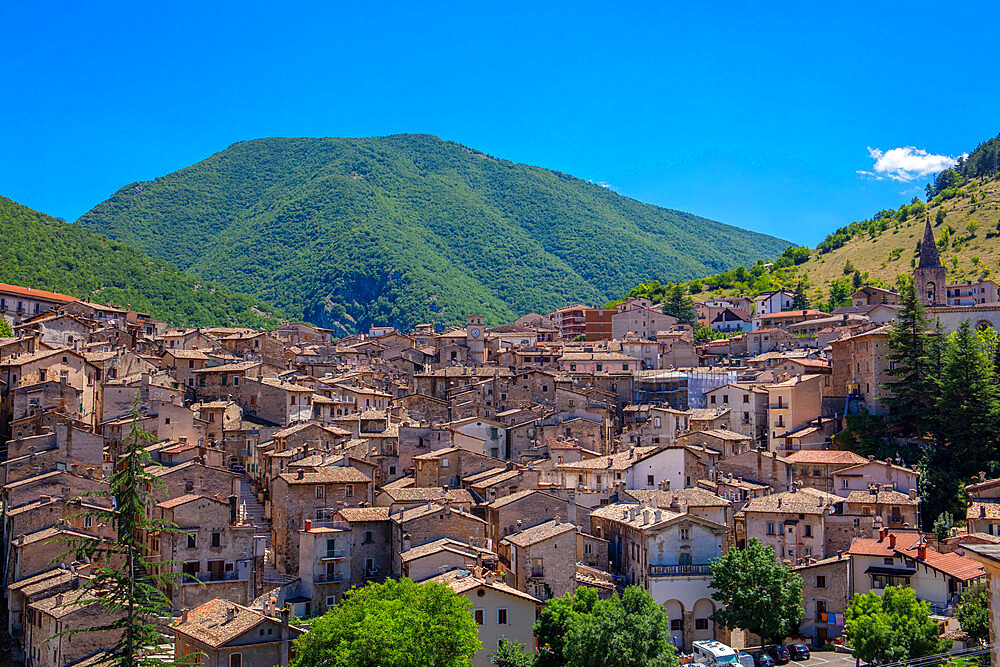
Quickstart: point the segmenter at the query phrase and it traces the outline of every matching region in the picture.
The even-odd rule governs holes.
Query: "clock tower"
[[[485,363],[485,329],[483,325],[482,316],[478,315],[467,315],[466,338],[466,344],[469,349],[468,360],[472,363]]]

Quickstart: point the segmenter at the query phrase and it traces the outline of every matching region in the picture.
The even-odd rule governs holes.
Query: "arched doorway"
[[[682,603],[676,600],[670,600],[663,604],[666,613],[669,619],[671,637],[674,645],[679,651],[684,649],[684,634],[683,630],[684,620],[684,609]]]
[[[694,632],[692,641],[705,640],[709,640],[714,638],[714,624],[710,617],[715,611],[714,604],[710,599],[702,598],[696,602],[693,609],[694,623]]]

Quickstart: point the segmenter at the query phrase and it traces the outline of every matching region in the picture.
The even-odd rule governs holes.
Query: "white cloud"
[[[907,182],[933,175],[955,165],[958,158],[945,155],[931,154],[924,150],[911,146],[895,148],[885,151],[875,148],[868,147],[869,156],[875,161],[872,170],[858,170],[857,174],[879,180],[889,179],[900,182]]]

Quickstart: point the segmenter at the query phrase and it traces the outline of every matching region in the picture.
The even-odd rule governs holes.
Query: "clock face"
[[[471,336],[474,338],[478,338],[480,335],[480,330],[477,328],[473,328],[471,331]]]

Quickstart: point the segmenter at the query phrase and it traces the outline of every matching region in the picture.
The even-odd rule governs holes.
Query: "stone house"
[[[413,456],[414,470],[414,485],[420,487],[439,487],[443,486],[458,487],[462,478],[494,468],[508,466],[508,461],[459,447],[447,447],[422,454]]]
[[[349,586],[359,587],[370,581],[382,582],[389,576],[392,560],[392,524],[389,517],[389,509],[382,507],[358,507],[340,509],[334,517],[335,521],[342,521],[345,527],[350,530],[351,542],[349,550],[351,561]]]
[[[477,567],[495,569],[499,563],[497,554],[485,548],[451,538],[443,538],[409,549],[401,554],[401,576],[420,582],[454,569],[472,570]]]
[[[241,393],[241,385],[250,379],[277,378],[279,369],[259,361],[242,361],[210,366],[192,371],[197,380],[195,389],[198,400],[205,401],[225,399],[235,395]]]
[[[768,396],[768,448],[773,451],[780,448],[786,433],[797,429],[822,416],[822,400],[824,376],[817,374],[811,374],[793,377],[767,386]]]
[[[68,405],[68,414],[95,429],[100,422],[103,412],[103,387],[100,369],[89,361],[81,354],[70,348],[40,350],[30,354],[24,354],[4,360],[0,365],[0,381],[6,384],[8,391],[13,391],[20,387],[28,387],[51,380],[55,380],[79,391],[79,404]],[[13,415],[16,419],[22,415]]]
[[[775,452],[770,452],[760,449],[756,449],[745,453],[719,461],[717,465],[718,475],[728,475],[768,486],[775,491],[786,491],[791,489],[793,474],[790,462],[783,456]]]
[[[514,587],[544,601],[575,590],[577,554],[577,526],[571,523],[552,520],[504,537],[498,545],[498,551],[509,571],[507,582]]]
[[[146,537],[152,561],[167,563],[161,573],[170,572],[178,574],[175,582],[164,591],[170,599],[174,611],[199,605],[219,597],[241,604],[250,604],[256,596],[255,574],[263,572],[263,545],[257,546],[254,539],[255,527],[241,519],[238,510],[238,496],[231,496],[227,499],[191,494],[186,494],[156,504],[153,518],[175,524],[182,532],[159,531]]]
[[[800,483],[805,487],[810,487],[828,493],[836,493],[834,473],[868,462],[866,458],[852,452],[844,450],[799,450],[789,454],[784,458],[791,466],[794,480]]]
[[[392,575],[397,578],[401,570],[400,554],[412,548],[445,537],[485,546],[486,534],[486,522],[480,518],[456,508],[432,503],[403,510],[390,515],[392,538]]]
[[[722,555],[728,532],[727,526],[691,515],[636,503],[614,503],[595,510],[591,513],[592,533],[609,541],[609,557],[613,572],[621,576],[626,584],[636,584],[647,588],[658,604],[663,605],[669,618],[672,640],[679,649],[690,652],[693,640],[722,639],[722,631],[710,618],[716,609],[709,587],[711,576],[709,564]]]
[[[489,657],[496,649],[501,638],[505,637],[523,643],[528,651],[532,651],[534,646],[533,626],[536,616],[536,611],[541,601],[504,583],[501,575],[475,568],[471,570],[455,569],[432,578],[426,581],[448,585],[455,593],[469,598],[472,614],[478,628],[478,634],[482,647],[472,659],[472,667],[490,667],[492,663]]]
[[[176,348],[166,350],[160,360],[160,368],[168,371],[180,384],[193,390],[197,382],[198,377],[195,372],[206,368],[209,358],[205,352],[198,350],[189,350]]]
[[[82,588],[77,590],[56,593],[28,604],[25,614],[25,628],[24,645],[31,665],[41,667],[64,667],[100,652],[115,644],[120,636],[120,630],[105,630],[61,636],[53,640],[53,636],[73,630],[85,629],[109,624],[120,618],[123,612],[111,613],[102,605],[94,591]]]
[[[889,352],[888,343],[890,326],[882,326],[831,342],[832,356],[832,383],[830,394],[836,396],[845,396],[852,395],[863,402],[864,406],[870,413],[880,415],[888,414],[888,407],[882,400],[892,393],[882,386],[892,379],[887,373],[890,363],[886,356]]]
[[[575,496],[571,491],[568,500],[539,489],[524,489],[477,508],[476,513],[481,512],[487,524],[487,536],[492,544],[498,544],[504,537],[556,518],[589,530],[589,509],[576,505]]]
[[[852,491],[846,498],[844,505],[847,514],[874,517],[876,523],[889,528],[920,528],[920,500],[914,488],[905,493],[894,490],[889,486],[880,486],[873,483],[867,491]]]
[[[225,600],[215,599],[190,610],[183,610],[174,628],[174,659],[179,661],[200,653],[198,664],[207,667],[253,667],[260,665],[288,667],[292,653],[293,641],[304,631],[289,624],[289,612],[268,608],[266,613]]]
[[[918,488],[919,470],[892,463],[889,459],[883,462],[870,457],[867,462],[833,471],[833,493],[845,497],[854,491],[867,491],[872,483],[883,487],[888,486],[895,490],[903,492]]]
[[[727,429],[751,437],[755,443],[762,443],[767,430],[767,391],[755,385],[732,383],[705,392],[707,406],[728,408],[730,420]]]
[[[304,527],[305,520],[326,520],[341,508],[356,507],[372,502],[372,480],[351,466],[323,466],[311,470],[301,469],[280,474],[273,480],[271,500],[271,542],[275,557],[275,566],[284,573],[295,574],[298,566],[298,531]]]
[[[917,531],[894,531],[884,527],[875,538],[856,538],[851,544],[849,551],[851,563],[850,595],[872,592],[881,594],[888,585],[912,587],[918,598],[931,604],[932,613],[940,615],[952,615],[964,589],[985,579],[985,570],[980,562],[955,552],[941,553],[927,546],[926,539]]]
[[[823,646],[843,633],[844,615],[849,599],[849,574],[850,558],[839,552],[838,554],[822,560],[807,559],[805,563],[796,566],[791,569],[801,576],[803,581],[802,593],[804,612],[799,628],[800,633],[813,639],[817,646]]]

